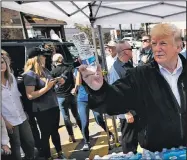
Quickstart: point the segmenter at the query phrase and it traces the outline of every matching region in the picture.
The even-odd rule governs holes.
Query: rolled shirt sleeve
[[[27,86],[36,86],[36,78],[37,78],[35,73],[32,71],[30,71],[26,73],[23,75],[24,79],[23,77],[24,81],[24,85]]]

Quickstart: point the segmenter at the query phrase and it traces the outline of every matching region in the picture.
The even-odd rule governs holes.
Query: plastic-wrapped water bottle
[[[149,150],[144,149],[143,154],[141,159],[144,160],[142,159],[148,160],[155,159],[155,157],[154,153],[149,151]]]
[[[185,149],[175,148],[170,148],[172,149],[162,153],[162,158],[165,159],[185,159],[186,157],[186,149],[184,148]]]
[[[162,159],[159,152],[157,151],[153,154],[155,154],[155,159],[158,160],[162,160]]]
[[[137,153],[137,154],[130,157],[129,159],[134,160],[138,160],[142,158],[142,154],[141,153]]]

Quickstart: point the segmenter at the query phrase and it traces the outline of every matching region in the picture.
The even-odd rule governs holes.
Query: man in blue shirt
[[[138,137],[136,129],[136,123],[137,119],[134,123],[134,119],[135,117],[137,118],[135,111],[131,110],[130,111],[126,111],[126,112],[127,113],[118,115],[119,120],[120,118],[122,137],[122,145],[123,153],[127,153],[131,151],[135,153],[136,153],[138,142],[137,137]],[[117,55],[118,56],[111,69],[111,75],[110,73],[109,83],[111,84],[115,82],[118,79],[125,77],[126,71],[131,68],[133,68],[132,59],[132,49],[129,43],[125,41],[120,41],[117,45],[116,47]]]

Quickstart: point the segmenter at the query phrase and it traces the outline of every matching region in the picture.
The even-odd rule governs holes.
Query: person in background
[[[35,142],[35,146],[37,149],[37,150],[35,149],[35,155],[36,157],[37,151],[40,151],[40,135],[39,131],[37,127],[37,123],[35,119],[33,114],[32,113],[32,102],[27,98],[24,84],[23,80],[23,76],[22,75],[23,71],[20,72],[16,74],[11,67],[11,60],[9,54],[5,50],[1,50],[1,54],[7,59],[7,62],[11,69],[11,73],[14,73],[14,75],[16,79],[18,88],[18,90],[21,94],[21,101],[23,105],[23,108],[26,113],[28,117],[28,119],[33,135]],[[26,155],[23,153],[23,149],[21,149],[21,155]]]
[[[186,50],[187,45],[186,47],[187,36],[185,34],[183,42],[184,43],[184,47],[183,47],[181,52],[179,53],[182,54],[186,59],[187,55]]]
[[[109,48],[108,49],[110,56],[109,54],[106,58],[107,65],[108,73],[110,73],[110,70],[113,64],[116,60],[117,58],[116,45],[117,43],[113,41],[109,41],[107,45],[105,45]]]
[[[64,119],[65,125],[69,135],[69,142],[76,142],[75,138],[73,133],[72,124],[70,120],[69,109],[71,109],[71,111],[76,121],[76,122],[80,129],[81,131],[81,123],[77,108],[76,96],[75,98],[75,96],[71,94],[71,90],[74,88],[75,82],[74,84],[73,72],[73,68],[70,66],[64,64],[62,55],[58,53],[57,53],[53,55],[52,60],[54,64],[55,67],[52,69],[51,74],[53,78],[59,77],[63,77],[66,79],[64,84],[62,85],[58,83],[55,86],[55,90],[57,94],[57,96],[59,107],[61,111],[62,115]]]
[[[72,89],[72,94],[74,94],[78,93],[77,96],[77,105],[79,114],[81,121],[82,128],[81,128],[84,140],[84,145],[82,149],[83,151],[87,151],[90,150],[91,145],[90,147],[89,132],[89,111],[90,111],[88,106],[89,104],[88,99],[88,95],[85,90],[83,85],[82,84],[82,79],[80,73],[76,68],[74,73],[76,81],[75,86],[75,87],[76,88]],[[103,116],[101,113],[94,111],[93,112],[93,113],[96,123],[104,129],[106,133],[106,125],[104,121]],[[112,140],[114,140],[114,135],[108,129],[110,138]]]
[[[30,125],[33,135],[35,142],[35,146],[39,152],[40,155],[41,151],[40,153],[41,149],[41,144],[40,140],[41,142],[39,127],[38,129],[37,123],[34,112],[32,110],[32,101],[28,99],[25,88],[23,77],[23,74],[24,70],[23,72],[19,74],[17,78],[16,78],[18,86],[18,89],[21,94],[21,100],[24,107],[24,111],[27,113],[28,117],[28,121]]]
[[[57,98],[56,94],[54,90],[54,85],[57,83],[57,80],[52,78],[52,77],[49,71],[45,67],[46,56],[50,56],[52,54],[50,50],[44,49],[42,45],[40,46],[34,47],[28,50],[28,59],[25,65],[24,70],[23,78],[27,96],[29,100],[32,100],[32,110],[34,113],[41,132],[41,150],[43,154],[46,159],[50,160],[52,159],[50,151],[50,145],[49,143],[50,135],[58,155],[58,158],[64,158],[62,151],[60,139],[60,136],[58,132],[59,125],[60,115]],[[59,78],[58,82],[62,84],[64,83],[64,78]]]
[[[149,63],[153,60],[153,54],[151,44],[151,36],[149,35],[143,35],[142,38],[142,49],[141,47],[139,55],[138,66],[139,66]]]
[[[6,50],[1,49],[1,55],[5,57],[7,57],[7,62],[10,67],[11,64],[11,60],[9,55],[8,52],[4,51]]]
[[[178,53],[181,51],[181,39],[180,30],[175,25],[167,23],[161,23],[154,26],[151,31],[151,42],[154,55],[154,59],[151,63],[131,69],[127,70],[125,77],[116,81],[113,85],[110,85],[105,82],[102,75],[101,67],[99,65],[96,73],[86,69],[87,66],[83,65],[78,68],[84,80],[87,85],[87,89],[89,93],[89,108],[94,110],[94,108],[110,115],[117,115],[123,113],[128,109],[133,109],[137,114],[139,118],[138,125],[138,141],[141,147],[152,152],[160,151],[164,148],[169,148],[183,146],[187,146],[187,123],[186,119],[187,115],[186,109],[187,79],[187,62],[185,58]],[[120,106],[124,103],[123,107]]]
[[[123,114],[117,115],[120,120],[121,126],[122,140],[121,145],[122,143],[122,149],[124,154],[125,154],[131,151],[135,153],[137,152],[138,140],[137,125],[137,121],[138,119],[135,111],[131,110],[129,112],[128,110]],[[116,61],[114,63],[111,69],[110,80],[109,84],[112,84],[117,80],[121,78],[125,77],[127,70],[133,68],[133,65],[131,60],[132,58],[132,49],[130,45],[127,41],[119,41],[117,45],[116,44],[116,49],[118,57]]]
[[[26,159],[31,160],[35,159],[34,154],[34,141],[31,129],[29,124],[20,99],[21,95],[19,91],[18,92],[17,84],[16,80],[14,76],[10,71],[9,62],[8,57],[2,56],[1,57],[1,77],[2,97],[2,115],[6,125],[9,134],[12,153],[12,157],[16,160],[21,160],[20,146],[21,147],[22,147],[24,151]]]

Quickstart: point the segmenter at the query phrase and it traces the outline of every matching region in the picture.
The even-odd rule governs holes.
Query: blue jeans
[[[89,141],[89,113],[88,102],[78,101],[77,103],[78,107],[78,111],[80,116],[81,121],[82,129],[81,129],[85,143],[88,143]],[[93,113],[96,123],[99,125],[106,131],[106,128],[105,124],[102,114],[97,112],[93,111]],[[111,134],[111,132],[108,133]]]
[[[67,131],[70,136],[74,135],[73,133],[72,124],[70,120],[69,109],[71,109],[71,111],[76,121],[76,122],[80,129],[81,129],[81,123],[79,115],[77,109],[77,104],[75,96],[71,95],[69,96],[64,98],[60,97],[56,98],[58,99],[59,107],[62,113],[64,121]]]

